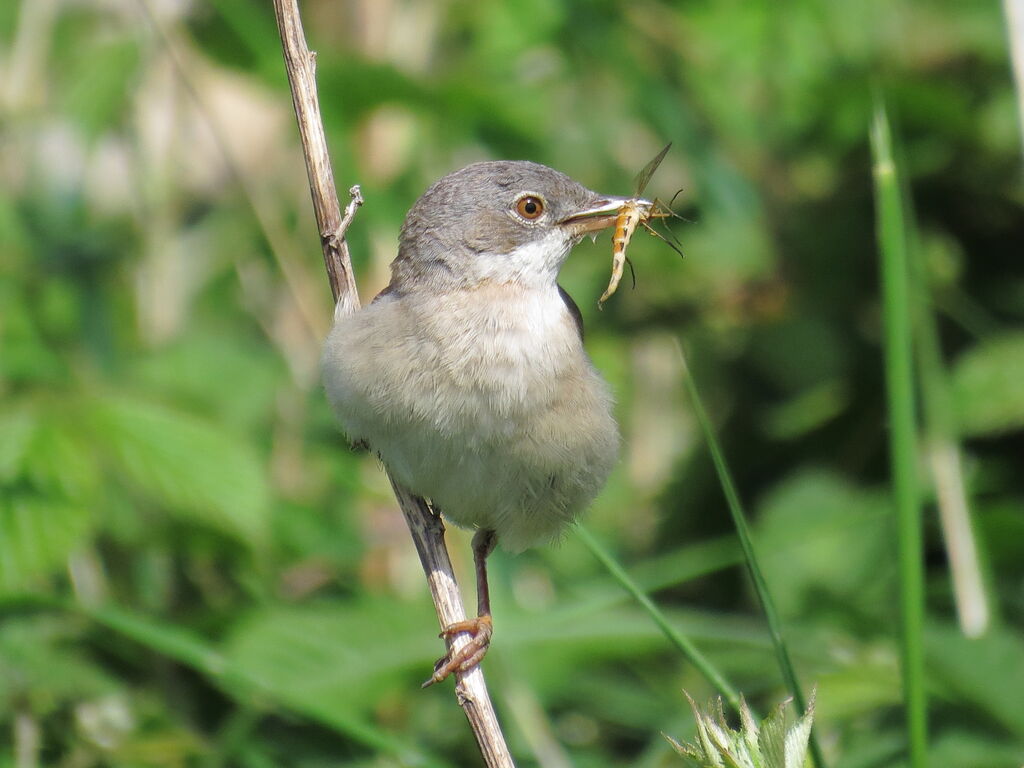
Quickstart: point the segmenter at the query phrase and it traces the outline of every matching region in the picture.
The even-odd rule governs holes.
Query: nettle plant
[[[726,724],[721,697],[714,699],[702,708],[686,693],[696,724],[695,743],[681,743],[669,736],[665,736],[676,751],[690,762],[700,768],[801,768],[805,765],[813,720],[814,696],[813,691],[806,711],[787,731],[786,724],[786,709],[791,699],[781,702],[758,726],[745,700],[740,698],[740,730],[733,730]]]

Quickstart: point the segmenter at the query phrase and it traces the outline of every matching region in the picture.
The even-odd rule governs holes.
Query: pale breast
[[[506,286],[485,286],[447,301],[440,296],[435,311],[421,314],[422,328],[441,341],[437,386],[447,387],[459,402],[466,420],[476,420],[479,428],[486,428],[486,422],[520,418],[529,411],[547,406],[564,378],[573,374],[574,369],[588,365],[571,316],[556,289],[548,291],[512,289]]]
[[[575,323],[555,285],[548,291],[488,285],[455,295],[392,299],[369,307],[335,325],[324,351],[324,379],[329,398],[350,437],[367,441],[401,482],[420,494],[434,499],[457,524],[495,528],[504,544],[517,548],[555,534],[599,491],[616,457],[618,439],[607,388],[586,357]]]

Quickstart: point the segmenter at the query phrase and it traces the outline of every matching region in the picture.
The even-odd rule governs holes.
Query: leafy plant
[[[884,90],[892,118],[912,267],[906,318],[927,317],[930,364],[911,376],[946,379],[919,412],[962,458],[960,483],[909,457],[900,466],[920,480],[923,581],[906,600],[922,606],[929,763],[984,768],[1024,764],[1021,691],[1024,564],[1021,461],[1024,426],[1024,200],[1021,196],[1019,100],[1010,76],[1007,24],[998,4],[900,0],[841,3],[795,0],[781,14],[767,4],[638,2],[386,3],[303,0],[338,187],[361,182],[367,202],[349,233],[362,298],[383,287],[405,210],[441,174],[484,157],[542,161],[607,194],[628,194],[633,174],[668,140],[675,142],[649,192],[676,201],[684,259],[642,234],[629,245],[637,285],[596,310],[608,273],[609,239],[577,247],[559,277],[585,314],[588,352],[615,392],[624,458],[584,523],[601,554],[582,537],[491,561],[496,635],[486,667],[519,764],[659,767],[678,760],[659,733],[683,730],[676,692],[749,691],[751,710],[764,712],[786,685],[673,344],[682,339],[757,551],[797,680],[817,680],[820,706],[814,723],[831,768],[892,768],[908,759],[900,665],[899,578],[887,442],[886,380],[870,134],[872,82]],[[0,763],[64,765],[358,766],[390,763],[477,766],[480,758],[447,692],[416,689],[439,648],[418,562],[374,456],[350,452],[318,387],[317,357],[331,312],[271,7],[242,0],[144,5],[153,16],[109,3],[50,3],[0,2]],[[951,590],[951,555],[935,514],[953,486],[977,541],[979,590]],[[968,640],[959,629],[960,600],[980,594],[990,607],[986,631]],[[465,531],[447,531],[462,585],[472,582]]]
[[[815,696],[812,692],[805,712],[787,730],[786,719],[787,701],[779,704],[758,726],[745,700],[741,698],[740,711],[740,730],[731,729],[725,719],[720,698],[713,700],[702,708],[686,693],[697,727],[694,743],[681,743],[666,735],[669,742],[678,753],[699,768],[802,768],[806,762],[814,714]]]

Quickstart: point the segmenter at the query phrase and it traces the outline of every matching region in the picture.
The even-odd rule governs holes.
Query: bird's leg
[[[472,635],[468,643],[456,651],[452,650],[436,662],[432,676],[424,682],[423,687],[442,681],[455,671],[466,672],[479,664],[488,650],[493,628],[489,600],[489,591],[486,568],[486,560],[498,541],[495,532],[491,530],[480,530],[475,535],[472,542],[476,575],[478,613],[477,617],[451,624],[444,628],[440,636],[447,639],[458,633],[466,632]]]

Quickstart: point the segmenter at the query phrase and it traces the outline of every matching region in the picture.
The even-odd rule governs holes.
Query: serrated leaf
[[[0,501],[0,594],[12,594],[26,591],[43,585],[47,577],[64,567],[68,556],[87,539],[93,524],[93,516],[87,507],[65,501],[30,495],[17,495]]]
[[[751,755],[755,768],[763,768],[763,763],[761,759],[758,728],[744,696],[740,696],[740,705],[741,733],[747,752]]]
[[[36,318],[29,304],[29,300],[22,294],[20,285],[0,279],[0,306],[3,310],[0,325],[0,377],[7,382],[24,382],[37,386],[41,380],[57,380],[64,370],[65,360],[41,338]],[[0,240],[5,243],[5,250],[0,252],[2,256],[10,255],[8,242]]]
[[[24,473],[30,484],[42,494],[69,500],[88,506],[94,503],[101,480],[101,474],[96,458],[94,445],[77,432],[80,403],[76,404],[66,412],[42,414],[39,423],[24,459]]]
[[[266,535],[269,513],[269,490],[261,460],[244,439],[232,435],[218,425],[156,405],[127,399],[97,401],[91,413],[97,430],[97,443],[106,449],[107,455],[121,475],[139,490],[174,514],[200,521],[252,544],[260,543]]]
[[[677,753],[694,762],[701,768],[717,768],[724,765],[728,768],[801,768],[806,758],[813,716],[813,694],[806,712],[787,733],[785,711],[788,700],[779,705],[762,723],[760,727],[756,726],[744,699],[740,703],[741,731],[736,731],[728,727],[724,717],[721,699],[710,702],[702,711],[685,690],[696,724],[697,744],[682,744],[665,735]]]
[[[689,745],[679,742],[669,735],[663,732],[662,731],[662,736],[666,739],[672,748],[680,755],[688,759],[696,760],[699,756],[694,752],[693,748]]]
[[[9,482],[22,470],[24,457],[27,451],[37,423],[35,415],[30,408],[23,406],[14,406],[0,411],[0,482]]]
[[[728,768],[754,768],[752,760],[748,754],[741,734],[729,728],[726,720],[721,697],[717,697],[711,701],[706,709],[706,714],[712,729],[712,734],[718,746],[719,753]]]
[[[708,768],[720,768],[723,764],[711,738],[708,727],[708,717],[704,714],[690,695],[684,691],[689,703],[694,717],[696,728],[696,743],[691,748],[698,763]]]
[[[763,762],[765,768],[785,768],[785,703],[779,705],[765,718],[760,727],[759,740]]]
[[[812,691],[806,711],[790,729],[785,738],[785,768],[802,768],[806,759],[814,715],[815,693]]]
[[[712,743],[715,752],[723,761],[728,768],[734,768],[735,762],[732,758],[732,743],[727,726],[722,722],[716,722],[709,712],[705,722],[706,732]]]
[[[1018,332],[982,342],[961,356],[955,363],[952,373],[952,389],[960,427],[963,433],[969,435],[995,434],[1024,427],[1024,390],[1019,383],[1024,380],[1024,333]]]

